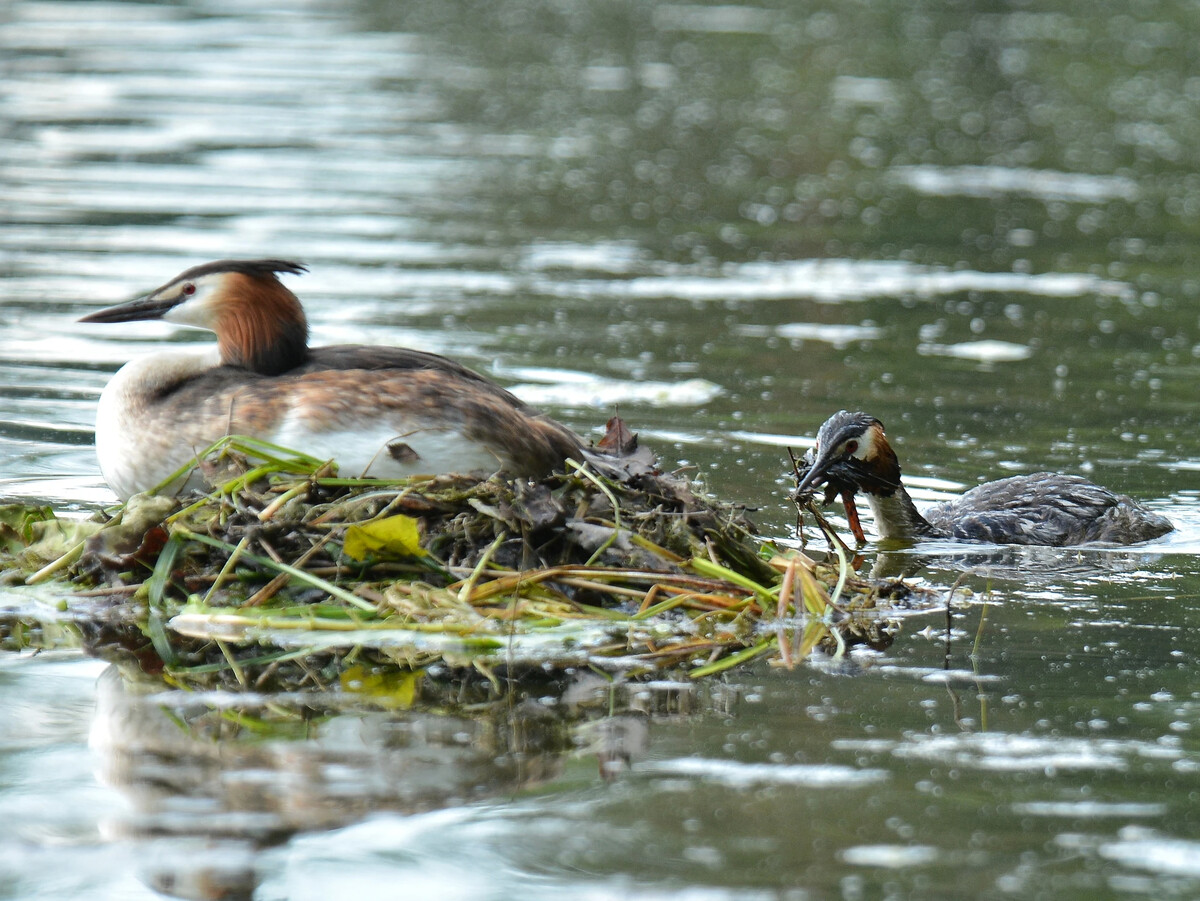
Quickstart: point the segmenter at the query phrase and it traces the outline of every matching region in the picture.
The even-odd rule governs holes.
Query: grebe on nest
[[[840,494],[857,541],[866,541],[852,499],[857,490],[866,494],[881,539],[911,540],[938,538],[1005,544],[1068,546],[1095,542],[1126,545],[1153,539],[1173,530],[1171,522],[1123,495],[1118,495],[1081,477],[1044,472],[1011,477],[979,485],[953,500],[919,512],[902,484],[898,458],[885,437],[882,422],[866,413],[839,411],[819,428],[815,446],[807,453],[795,494],[800,498],[825,483],[827,503]]]
[[[355,345],[308,347],[308,325],[299,299],[278,280],[277,273],[299,274],[308,270],[296,262],[269,259],[217,261],[190,268],[145,297],[87,315],[79,321],[108,323],[156,319],[215,331],[218,347],[200,353],[171,350],[136,360],[123,366],[101,393],[95,440],[101,470],[109,486],[122,499],[157,486],[224,435],[246,435],[338,462],[344,475],[393,478],[419,474],[489,474],[500,471],[519,476],[539,476],[561,467],[567,458],[579,459],[585,442],[568,428],[538,413],[506,390],[460,364],[434,354],[411,349]]]

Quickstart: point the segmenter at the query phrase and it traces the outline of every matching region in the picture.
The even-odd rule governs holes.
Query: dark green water
[[[301,737],[212,726],[211,711],[262,701],[160,696],[72,653],[0,656],[0,898],[343,897],[733,899],[1188,898],[1200,895],[1197,622],[1200,612],[1200,444],[1196,436],[1200,351],[1196,238],[1200,206],[1200,74],[1194,65],[1198,12],[1185,4],[788,4],[760,6],[648,3],[62,3],[13,0],[0,16],[0,491],[69,508],[107,499],[90,447],[95,400],[113,370],[139,352],[204,336],[156,326],[77,325],[82,313],[156,286],[191,264],[223,257],[298,257],[312,273],[291,283],[307,304],[316,341],[410,344],[449,354],[486,371],[581,431],[592,432],[616,409],[670,463],[691,466],[717,494],[751,503],[767,533],[791,530],[785,446],[801,447],[833,410],[858,407],[883,419],[918,492],[1044,469],[1083,473],[1171,515],[1179,531],[1136,550],[972,554],[942,544],[918,548],[930,585],[965,579],[954,614],[908,619],[890,649],[843,662],[738,672],[720,685],[606,691],[593,686],[478,718],[347,709]],[[916,568],[913,553],[866,561],[883,569]],[[601,778],[618,737],[629,761]]]

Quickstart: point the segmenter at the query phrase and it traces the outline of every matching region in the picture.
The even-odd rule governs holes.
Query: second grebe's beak
[[[798,470],[799,481],[792,498],[802,505],[820,485],[824,484],[823,504],[827,505],[840,497],[843,503],[850,528],[858,544],[863,545],[866,540],[854,499],[861,486],[858,479],[861,462],[846,454],[816,454],[814,460],[809,453]],[[802,468],[806,463],[807,469]]]
[[[77,321],[87,323],[112,323],[159,319],[180,302],[178,297],[166,298],[153,294],[148,296],[99,310],[82,317]]]
[[[810,459],[811,451],[804,461],[808,468],[801,470],[800,479],[794,492],[795,497],[800,498],[815,491],[820,485],[825,484],[825,503],[829,503],[837,496],[857,491],[859,487],[855,465],[858,461],[848,455],[831,453],[817,453],[814,459]]]

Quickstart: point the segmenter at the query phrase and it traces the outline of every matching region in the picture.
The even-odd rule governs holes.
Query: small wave
[[[616,404],[628,403],[662,407],[675,406],[699,406],[711,400],[723,392],[721,386],[703,379],[690,379],[678,382],[616,380],[596,377],[588,380],[569,380],[547,384],[524,383],[510,387],[510,391],[527,403],[537,406],[549,405],[564,406],[611,407]]]
[[[1051,297],[1068,297],[1094,295],[1124,296],[1131,290],[1124,283],[1085,273],[1048,273],[984,272],[972,270],[947,270],[894,260],[874,261],[824,259],[731,264],[712,275],[695,275],[684,267],[673,273],[620,280],[547,281],[537,287],[549,295],[579,299],[614,298],[630,300],[671,299],[706,301],[808,299],[829,304],[883,297],[910,297],[927,298],[967,292],[1004,293]]]
[[[921,343],[917,348],[918,353],[929,356],[941,356],[987,363],[1010,362],[1025,360],[1032,356],[1034,350],[1026,345],[997,340],[981,340],[954,344]]]
[[[681,758],[659,762],[646,768],[656,774],[699,778],[735,787],[759,784],[786,784],[813,787],[849,787],[879,783],[888,779],[890,775],[884,770],[825,764],[804,765],[792,764],[746,763],[706,758]]]
[[[1050,201],[1097,202],[1116,200],[1135,201],[1139,196],[1138,184],[1132,179],[1120,176],[1108,176],[1014,167],[984,166],[939,167],[935,166],[904,166],[893,168],[889,174],[890,179],[920,193],[941,196],[962,196],[991,198],[1014,194]]]

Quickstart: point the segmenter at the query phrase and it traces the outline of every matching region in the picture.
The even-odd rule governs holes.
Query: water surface
[[[1195,241],[1200,203],[1200,90],[1190,64],[1196,13],[1184,4],[956,8],[938,4],[766,5],[533,3],[87,3],[13,1],[0,14],[0,486],[6,495],[78,509],[109,501],[91,451],[94,404],[105,381],[131,355],[205,336],[161,325],[88,326],[77,316],[153,288],[188,266],[225,256],[299,258],[312,272],[289,282],[307,304],[315,341],[408,344],[448,354],[486,372],[589,435],[616,409],[671,466],[688,467],[716,493],[750,503],[767,535],[791,534],[786,447],[802,448],[833,410],[859,407],[883,419],[922,498],[1006,474],[1052,469],[1087,474],[1172,516],[1180,530],[1138,550],[975,552],[935,544],[865,562],[946,588],[964,574],[951,615],[906,620],[890,649],[796,668],[742,670],[719,684],[630,689],[573,681],[469,713],[275,698],[284,716],[259,730],[263,698],[184,698],[68,651],[0,658],[0,898],[411,896],[423,890],[450,898],[1162,898],[1200,895],[1196,664],[1200,535],[1195,386],[1200,380]]]

